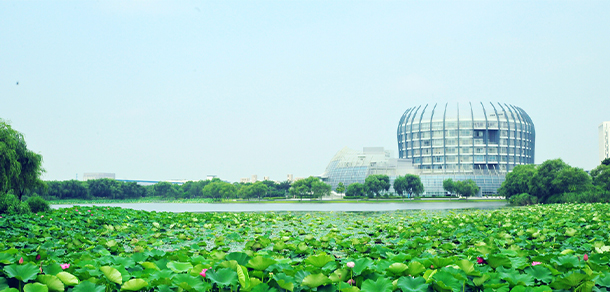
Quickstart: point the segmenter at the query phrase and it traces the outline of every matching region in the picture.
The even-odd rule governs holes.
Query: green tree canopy
[[[44,184],[40,179],[41,174],[45,171],[42,167],[42,156],[28,149],[24,138],[22,134],[15,130],[4,120],[0,119],[0,194],[4,194],[10,191],[16,195],[20,201],[23,195],[27,192]]]
[[[234,185],[230,183],[221,181],[217,181],[210,183],[203,188],[202,192],[204,197],[208,198],[212,198],[213,200],[220,201],[224,198],[228,198],[236,195],[236,189]]]
[[[447,192],[453,194],[457,193],[456,192],[454,181],[451,178],[443,180],[443,189]]]
[[[480,189],[474,180],[469,179],[462,181],[454,181],[451,179],[445,179],[443,182],[443,188],[448,192],[464,197],[468,197],[473,196],[478,193]]]
[[[336,190],[337,193],[341,193],[345,192],[346,189],[344,184],[342,183],[344,182],[339,182],[337,187]]]
[[[379,196],[383,192],[389,190],[390,186],[390,181],[388,176],[379,174],[380,175],[370,175],[366,177],[364,185],[370,197],[373,196]]]
[[[295,181],[290,188],[290,195],[301,198],[306,197],[319,198],[330,193],[330,185],[323,182],[318,178],[310,176],[308,178]]]
[[[591,171],[591,175],[592,179],[594,185],[600,188],[601,190],[605,191],[610,192],[610,165],[609,165],[602,164],[597,167]]]
[[[424,192],[424,187],[419,176],[411,174],[407,174],[401,177],[401,176],[397,177],[394,181],[394,190],[401,196],[406,193],[409,197],[414,196],[418,196]]]
[[[464,197],[469,197],[473,196],[478,193],[480,189],[474,180],[470,179],[467,179],[467,180],[455,182],[456,188],[458,194]]]
[[[240,197],[247,199],[256,198],[260,199],[265,196],[269,189],[268,185],[263,182],[259,181],[257,182],[252,184],[244,185],[241,187],[239,191]]]
[[[518,195],[524,193],[531,194],[533,179],[537,172],[535,165],[531,164],[527,165],[519,165],[515,166],[513,170],[507,174],[505,180],[502,184],[498,190],[498,194],[505,197],[508,201],[512,196]]]
[[[365,188],[363,184],[359,183],[353,183],[349,185],[348,186],[345,195],[349,197],[364,196],[365,194]]]

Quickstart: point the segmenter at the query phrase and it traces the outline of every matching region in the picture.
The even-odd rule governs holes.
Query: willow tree
[[[21,200],[24,194],[33,189],[45,185],[40,179],[41,174],[45,171],[42,167],[42,156],[28,149],[23,135],[14,129],[4,120],[0,119],[0,194],[4,194],[11,192],[17,196]]]

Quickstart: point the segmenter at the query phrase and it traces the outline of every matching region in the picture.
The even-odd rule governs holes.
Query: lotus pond
[[[492,210],[363,212],[326,212],[180,213],[150,212],[108,207],[76,207],[38,214],[0,217],[0,291],[96,291],[404,291],[606,291],[610,286],[610,206],[601,204],[550,205]]]

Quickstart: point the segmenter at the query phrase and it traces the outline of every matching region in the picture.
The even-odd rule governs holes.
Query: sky
[[[396,131],[401,115],[410,107],[431,103],[502,102],[521,107],[532,118],[536,131],[535,163],[557,158],[588,171],[598,165],[598,126],[610,116],[610,1],[153,1],[21,1],[0,1],[0,116],[25,136],[29,149],[43,155],[44,180],[80,179],[85,172],[111,172],[121,179],[158,180],[182,179],[198,180],[212,174],[230,182],[255,175],[283,182],[289,173],[298,178],[322,174],[332,157],[342,148],[384,147],[397,155]]]

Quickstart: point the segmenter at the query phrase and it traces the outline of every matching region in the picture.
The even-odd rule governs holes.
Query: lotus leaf
[[[136,291],[140,290],[145,287],[149,285],[148,284],[145,280],[141,279],[131,279],[123,284],[121,287],[121,291],[125,290],[130,291]]]
[[[82,281],[82,282],[74,287],[72,291],[75,292],[104,292],[105,290],[105,286],[97,285],[91,282],[87,281]]]
[[[555,288],[556,289],[569,289],[577,286],[587,277],[586,274],[584,274],[577,272],[571,272],[566,275],[562,277],[558,277],[555,281],[551,283],[551,287]]]
[[[248,255],[242,252],[234,252],[227,254],[225,257],[226,260],[234,260],[240,265],[245,265],[249,262],[250,258]]]
[[[15,265],[15,264],[4,267],[4,271],[9,278],[15,278],[23,282],[27,282],[35,278],[39,271],[39,268],[35,266],[28,262],[28,263],[21,265]]]
[[[229,268],[223,268],[225,269],[220,269],[216,271],[208,271],[207,276],[207,277],[211,282],[216,284],[221,287],[225,287],[229,286],[236,285],[238,281],[237,274],[235,271]]]
[[[49,290],[53,291],[57,291],[61,292],[65,290],[65,287],[63,283],[58,277],[51,275],[38,275],[36,279],[39,282],[45,284],[48,288]]]
[[[238,265],[236,269],[238,279],[241,286],[242,287],[248,289],[246,288],[250,288],[250,279],[247,268],[241,265]]]
[[[545,267],[541,265],[535,265],[537,266],[533,266],[526,269],[525,270],[526,273],[532,276],[537,280],[545,283],[549,283],[552,282],[553,278],[552,273]]]
[[[428,291],[429,283],[428,285],[423,277],[414,278],[410,277],[402,277],[397,280],[397,287],[401,289],[404,292],[421,292]]]
[[[392,282],[390,280],[383,277],[379,277],[376,281],[369,279],[363,282],[362,286],[361,287],[361,291],[368,292],[391,292],[393,288]]]
[[[168,268],[174,272],[177,273],[183,273],[189,271],[193,268],[192,264],[188,262],[178,262],[172,261],[167,263],[167,268]]]
[[[320,268],[324,266],[328,263],[334,261],[334,257],[330,256],[325,253],[321,253],[321,254],[310,256],[303,262],[305,262],[314,266],[318,268]]]
[[[321,273],[317,273],[319,274],[311,274],[307,276],[303,279],[302,284],[309,287],[310,288],[314,288],[332,283],[332,282],[328,277]]]
[[[257,256],[252,258],[251,258],[246,266],[260,271],[267,269],[269,266],[276,263],[276,261],[270,258],[265,257],[261,256]]]
[[[28,283],[30,284],[26,284],[23,288],[24,292],[48,292],[48,288],[45,284],[39,283]]]
[[[367,258],[359,258],[361,259],[354,260],[355,265],[352,269],[354,276],[356,276],[360,275],[363,271],[367,269],[371,269],[373,266],[373,262],[371,259]]]
[[[281,274],[277,274],[273,276],[273,278],[276,282],[280,288],[290,291],[294,290],[295,283],[296,284],[293,277],[287,276],[286,274],[282,273]]]
[[[408,268],[408,266],[406,264],[402,263],[393,263],[386,269],[389,271],[395,274],[400,274],[407,270]]]

